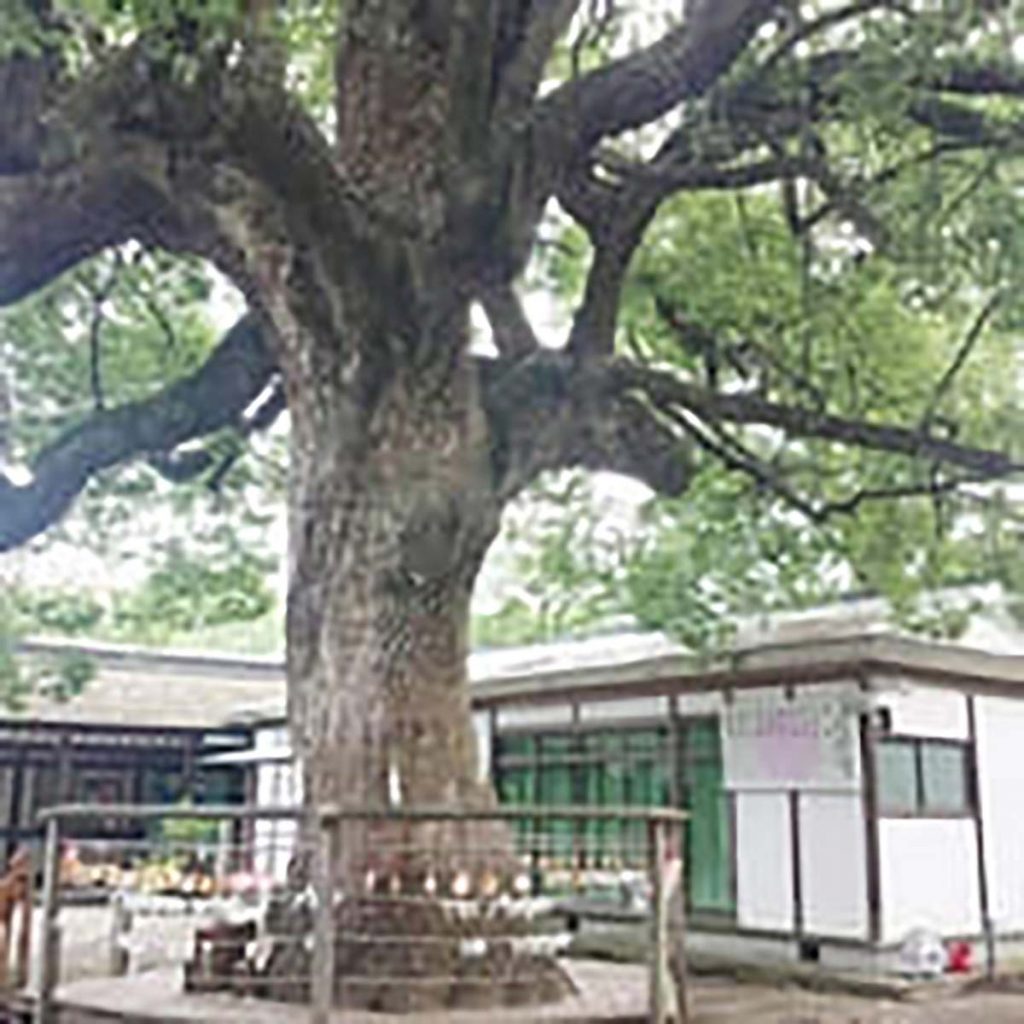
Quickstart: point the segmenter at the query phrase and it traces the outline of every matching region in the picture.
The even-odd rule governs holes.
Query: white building
[[[1024,632],[993,602],[956,643],[900,635],[877,605],[863,603],[744,628],[726,659],[703,665],[661,636],[631,635],[473,655],[470,668],[482,766],[505,800],[532,803],[672,804],[690,809],[686,856],[692,945],[724,954],[818,959],[838,967],[885,961],[915,928],[980,941],[988,921],[1001,948],[1024,937]],[[209,770],[235,768],[250,800],[273,806],[299,800],[284,721],[284,673],[280,661],[85,645],[75,646],[96,659],[99,674],[82,695],[62,704],[39,702],[4,717],[0,759],[20,757],[14,740],[58,725],[92,735],[149,723],[150,745],[167,740],[142,710],[159,709],[160,722],[232,738],[215,753],[206,742],[193,742],[195,761]],[[280,875],[287,859],[291,825],[261,822],[256,837],[265,853],[261,867]],[[68,779],[91,779],[91,749],[68,757]],[[103,799],[107,789],[66,790],[74,800]],[[146,786],[124,784],[116,799],[145,798]]]
[[[533,803],[672,804],[690,809],[687,849],[691,939],[695,947],[726,954],[812,959],[838,966],[883,965],[913,929],[980,942],[989,923],[1001,947],[1024,935],[1024,632],[995,612],[980,617],[956,643],[908,637],[887,624],[878,605],[863,603],[812,615],[797,615],[743,631],[726,660],[704,667],[661,637],[637,635],[474,655],[470,670],[483,765],[505,800]],[[260,800],[273,805],[297,798],[284,725],[282,697],[249,711]]]

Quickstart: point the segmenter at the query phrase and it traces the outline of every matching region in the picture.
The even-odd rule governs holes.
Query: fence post
[[[314,884],[316,896],[311,986],[311,1024],[329,1024],[335,988],[335,946],[336,930],[334,917],[333,874],[336,860],[339,818],[329,815],[321,818],[318,814],[313,832],[317,843],[314,858]]]
[[[26,850],[25,878],[23,883],[21,904],[20,929],[16,953],[15,976],[15,985],[22,990],[28,983],[31,952],[33,921],[33,894],[34,886],[31,854]]]
[[[666,841],[665,858],[662,863],[662,870],[667,875],[663,887],[667,889],[666,906],[668,948],[667,953],[668,979],[673,987],[676,1024],[686,1024],[690,1021],[685,944],[686,865],[684,855],[684,822],[666,822],[662,824]]]
[[[127,901],[127,893],[120,892],[113,895],[111,902],[110,958],[110,972],[113,977],[120,977],[129,973],[130,959],[129,951],[127,947],[128,937],[133,925],[133,916]]]
[[[651,1024],[666,1024],[668,918],[663,866],[666,850],[664,827],[660,820],[652,818],[648,822],[648,865],[651,890],[650,903],[650,930],[649,1007]]]
[[[39,985],[34,1016],[34,1024],[54,1024],[53,997],[60,975],[60,931],[57,919],[59,911],[60,861],[60,821],[54,816],[47,819],[44,858],[44,874],[42,904],[42,928]]]
[[[648,849],[651,890],[651,918],[649,992],[650,1021],[654,1024],[666,1024],[670,1020],[683,1024],[690,1020],[688,1002],[685,947],[685,896],[682,851],[682,824],[665,819],[653,818],[648,823]]]

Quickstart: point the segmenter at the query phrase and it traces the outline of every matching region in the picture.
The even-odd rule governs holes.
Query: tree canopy
[[[1024,29],[1012,3],[706,0],[663,6],[623,0],[4,0],[0,67],[0,553],[47,543],[125,547],[155,570],[146,590],[114,610],[126,629],[156,614],[185,626],[262,613],[270,598],[260,582],[273,502],[289,494],[291,529],[289,648],[296,693],[344,690],[330,645],[369,643],[374,667],[419,650],[415,632],[472,587],[503,510],[549,471],[608,470],[637,478],[662,498],[627,540],[633,573],[577,515],[540,569],[582,592],[581,574],[606,583],[593,614],[617,613],[608,593],[626,594],[643,621],[707,635],[712,614],[774,589],[788,601],[827,595],[832,582],[892,591],[1012,571],[1002,553],[1020,548],[1012,482],[1021,474],[1022,169]],[[23,621],[55,621],[53,608],[19,597]],[[461,627],[436,649],[461,650]]]

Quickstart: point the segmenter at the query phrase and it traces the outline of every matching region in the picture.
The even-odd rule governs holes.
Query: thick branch
[[[511,284],[500,284],[484,290],[481,295],[481,302],[491,327],[495,345],[503,358],[513,362],[524,358],[539,350],[538,340],[520,302]]]
[[[550,0],[529,9],[528,21],[522,32],[522,41],[508,65],[502,70],[495,110],[495,120],[515,122],[532,105],[547,62],[558,39],[567,28],[582,0]]]
[[[775,403],[752,394],[721,394],[658,370],[621,360],[582,364],[562,351],[543,351],[511,369],[499,362],[484,366],[485,401],[494,440],[498,492],[510,497],[545,470],[579,466],[616,471],[639,478],[660,493],[679,494],[692,478],[694,437],[707,450],[708,427],[728,425],[760,425],[774,428],[794,439],[814,439],[917,459],[929,465],[958,467],[974,482],[1024,473],[1024,463],[1005,452],[971,446],[913,428],[841,417],[798,406]]]
[[[58,521],[92,478],[104,470],[143,455],[160,453],[238,422],[248,407],[264,392],[277,368],[264,342],[263,332],[252,316],[246,316],[230,330],[201,368],[148,399],[94,414],[43,450],[33,463],[31,483],[19,487],[0,473],[0,553],[20,546]]]
[[[556,122],[570,153],[586,152],[601,139],[654,121],[685,101],[704,94],[729,68],[776,5],[768,0],[693,0],[683,26],[673,30],[647,48],[605,66],[556,90],[540,107],[541,122]]]
[[[152,224],[165,215],[160,197],[140,180],[125,163],[97,159],[54,174],[43,173],[0,179],[0,305],[13,303],[41,287],[81,261],[132,237],[144,223]]]
[[[706,422],[769,426],[793,438],[818,439],[853,447],[891,453],[957,467],[993,478],[1007,476],[1024,472],[1024,462],[1004,452],[970,446],[916,429],[832,415],[813,409],[772,402],[754,394],[727,394],[709,390],[655,369],[618,362],[608,370],[616,388],[635,389],[656,407],[665,409],[680,408],[689,410]]]
[[[638,478],[660,493],[677,495],[685,490],[693,474],[692,446],[626,391],[610,396],[604,384],[604,368],[582,363],[560,350],[543,350],[510,368],[503,362],[481,363],[485,406],[491,430],[496,492],[507,501],[545,471],[573,467],[614,471]]]

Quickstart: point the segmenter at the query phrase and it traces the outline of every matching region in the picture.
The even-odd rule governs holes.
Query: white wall
[[[736,795],[737,861],[737,923],[744,928],[768,930],[793,930],[793,889],[792,850],[788,796],[783,793],[748,792]]]
[[[879,864],[882,928],[882,942],[899,943],[912,929],[923,928],[944,935],[977,934],[981,928],[978,891],[978,867],[973,819],[967,818],[942,819],[882,819],[879,823]]]
[[[797,688],[790,698],[778,687],[737,693],[724,714],[723,733],[726,785],[735,794],[737,821],[737,922],[743,928],[794,931],[793,860],[790,791],[798,793],[801,891],[805,932],[825,937],[867,938],[866,840],[861,797],[858,719],[865,700],[854,683]]]
[[[911,736],[920,736],[965,741],[969,738],[969,728],[966,696],[962,693],[951,689],[913,685],[894,679],[881,681],[881,686],[892,688],[878,696],[878,705],[890,711],[893,733]]]
[[[253,862],[256,873],[280,881],[284,880],[297,833],[297,822],[285,820],[256,820],[253,831],[255,848]],[[277,761],[260,764],[257,768],[257,803],[262,806],[296,806],[301,800],[301,775],[291,763]]]
[[[667,719],[669,711],[669,701],[667,697],[647,697],[641,698],[583,703],[580,709],[581,721],[588,723],[634,719]]]
[[[1024,701],[1001,698],[977,697],[976,703],[979,779],[989,893],[990,914],[997,932],[1024,932]]]
[[[879,821],[879,871],[883,942],[900,942],[911,929],[924,928],[946,935],[978,933],[981,929],[977,848],[974,819],[965,817],[952,819],[920,818],[912,819],[884,818]],[[967,696],[959,691],[911,684],[898,678],[881,679],[877,705],[889,710],[892,734],[964,741],[970,738]],[[1018,748],[1024,743],[1024,730],[1017,737]]]
[[[505,707],[499,708],[497,715],[497,724],[499,732],[509,729],[522,728],[542,728],[564,726],[570,726],[572,722],[572,710],[570,704]]]
[[[868,939],[867,873],[866,866],[866,831],[861,794],[825,793],[806,793],[800,795],[800,859],[804,929],[809,934],[856,939]]]
[[[486,782],[490,774],[490,770],[494,737],[492,733],[490,712],[484,711],[477,711],[472,714],[472,721],[477,747],[477,765],[478,779],[482,782]]]

